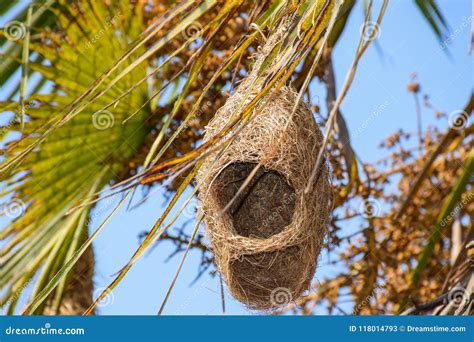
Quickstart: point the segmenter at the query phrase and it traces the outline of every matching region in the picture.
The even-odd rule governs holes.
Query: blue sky
[[[378,147],[383,139],[400,128],[408,132],[416,132],[416,118],[413,94],[406,92],[406,86],[412,73],[417,73],[422,93],[429,94],[431,102],[435,107],[448,113],[463,108],[471,91],[473,74],[472,57],[467,54],[471,21],[471,3],[467,0],[444,0],[438,2],[451,28],[451,41],[448,46],[449,54],[444,50],[428,25],[414,5],[414,1],[404,0],[392,0],[389,4],[377,38],[377,46],[372,44],[362,59],[353,84],[341,108],[350,131],[353,148],[362,160],[372,162],[381,158],[387,153]],[[126,277],[98,309],[100,314],[156,314],[160,306],[180,260],[180,255],[165,263],[163,262],[174,249],[170,243],[162,243],[150,251],[136,263]],[[94,247],[97,265],[94,280],[96,288],[104,288],[114,279],[114,275],[129,259],[139,244],[138,234],[149,230],[164,208],[167,199],[159,191],[143,205],[132,211],[120,210],[112,219],[94,242]],[[219,279],[205,274],[194,285],[190,286],[197,273],[200,256],[199,252],[191,251],[165,309],[164,314],[221,314]],[[352,62],[359,37],[363,20],[362,2],[358,2],[352,14],[343,35],[337,45],[333,57],[338,89],[342,86],[347,70]],[[324,265],[328,260],[327,252],[322,254],[315,279],[323,279],[338,272],[337,267]],[[226,314],[259,314],[247,310],[226,292]],[[434,123],[434,111],[422,109],[423,126]],[[312,93],[320,96],[323,108],[325,95],[322,85],[312,83]],[[105,217],[106,210],[101,210],[99,204],[98,214],[91,229],[95,229]],[[192,216],[193,210],[187,209],[188,217],[180,218],[173,227],[178,227]],[[349,224],[345,229],[349,233],[358,226]],[[110,209],[113,202],[101,205]],[[5,23],[5,18],[0,18],[0,26]],[[4,226],[6,220],[0,220],[0,225]]]

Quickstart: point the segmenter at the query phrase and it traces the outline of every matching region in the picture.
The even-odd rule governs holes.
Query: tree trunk
[[[91,245],[84,253],[71,271],[66,288],[64,292],[62,303],[57,311],[53,306],[53,302],[51,299],[47,301],[43,314],[46,315],[82,315],[87,308],[93,303],[93,285],[94,263],[94,253]]]

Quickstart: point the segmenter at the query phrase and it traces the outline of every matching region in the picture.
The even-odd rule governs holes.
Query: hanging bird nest
[[[199,198],[208,236],[211,242],[217,266],[234,297],[253,309],[273,309],[296,299],[309,288],[315,271],[317,261],[326,233],[331,202],[331,191],[327,167],[323,166],[317,181],[308,193],[304,191],[313,168],[323,139],[322,135],[308,106],[304,102],[299,103],[295,113],[291,115],[298,96],[291,87],[283,86],[278,90],[269,93],[260,100],[248,121],[232,129],[225,148],[210,154],[203,163],[198,174]],[[255,73],[251,73],[240,85],[236,91],[218,111],[207,127],[204,141],[209,141],[229,123],[232,119],[258,92],[262,85],[256,78]],[[254,69],[258,67],[258,60]]]

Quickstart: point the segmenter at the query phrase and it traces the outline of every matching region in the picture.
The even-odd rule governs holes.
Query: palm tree
[[[13,220],[0,234],[1,239],[6,241],[2,248],[1,287],[7,291],[1,302],[13,314],[22,291],[34,280],[35,286],[24,314],[76,314],[93,311],[92,280],[94,260],[91,244],[118,206],[112,209],[106,220],[90,236],[88,232],[95,205],[109,196],[120,195],[119,207],[129,200],[138,186],[147,187],[159,183],[174,193],[173,201],[148,234],[139,248],[108,289],[101,294],[98,301],[117,285],[137,259],[160,237],[165,237],[169,212],[195,175],[202,159],[211,148],[221,148],[221,140],[201,145],[202,129],[216,111],[225,101],[225,95],[252,67],[251,56],[259,52],[259,47],[283,22],[290,21],[291,27],[263,64],[261,75],[269,75],[260,93],[240,112],[234,126],[251,117],[254,106],[264,94],[291,81],[301,96],[307,95],[309,82],[314,78],[321,77],[328,87],[327,146],[340,150],[337,157],[344,164],[348,182],[341,191],[340,202],[344,202],[360,182],[358,171],[361,167],[351,146],[344,119],[339,110],[345,91],[336,97],[330,53],[344,29],[346,20],[355,7],[355,1],[244,1],[186,0],[180,3],[169,1],[77,1],[58,0],[22,7],[14,1],[0,6],[1,15],[20,7],[19,14],[4,27],[4,36],[0,38],[2,62],[0,66],[0,87],[17,78],[15,73],[20,67],[23,78],[0,106],[0,113],[15,113],[2,127],[2,136],[5,142],[0,170],[5,187],[2,193],[5,211]],[[371,1],[364,7],[367,14],[362,37],[349,75],[353,77],[359,61],[383,18],[387,1],[375,12]],[[440,40],[446,32],[446,22],[433,0],[416,0],[415,3]],[[351,79],[342,88],[348,90]]]

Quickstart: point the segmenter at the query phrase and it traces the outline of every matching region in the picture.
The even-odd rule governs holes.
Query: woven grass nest
[[[298,95],[291,87],[283,86],[277,91],[271,91],[259,101],[249,122],[233,129],[239,131],[236,137],[223,152],[217,150],[206,158],[198,174],[200,207],[215,257],[216,264],[233,296],[251,309],[269,310],[282,306],[299,297],[309,288],[315,271],[318,257],[326,234],[331,200],[331,191],[327,166],[323,167],[317,181],[308,193],[304,191],[317,157],[323,138],[321,133],[308,106],[302,102],[298,105],[296,112],[291,116]],[[208,141],[230,122],[233,115],[254,97],[262,83],[254,82],[256,76],[252,72],[240,85],[235,92],[218,111],[207,127],[204,141]],[[237,192],[249,175],[260,162],[261,166],[237,197]]]

